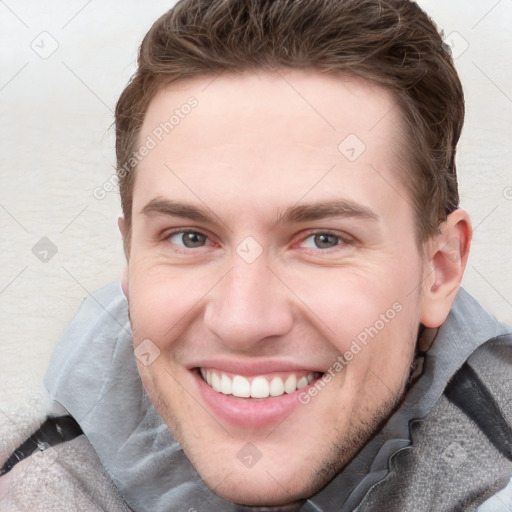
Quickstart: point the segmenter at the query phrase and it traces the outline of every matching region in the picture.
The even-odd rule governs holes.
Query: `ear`
[[[122,236],[124,237],[125,231],[125,224],[124,215],[123,217],[122,215],[118,217],[118,227]]]
[[[127,300],[129,299],[129,295],[128,276],[128,267],[125,267],[123,274],[123,276],[121,282],[123,292]]]
[[[128,254],[126,249],[125,236],[125,224],[124,217],[120,216],[118,219],[118,226],[121,234],[123,238],[123,244],[126,257],[128,261]],[[122,286],[122,290],[128,300],[128,268],[126,265],[121,282]]]
[[[446,319],[461,282],[469,253],[472,235],[472,228],[468,213],[462,209],[457,209],[448,216],[446,221],[440,227],[442,232],[433,236],[426,244],[424,250],[424,270],[423,295],[421,309],[420,322],[427,327],[438,328]]]

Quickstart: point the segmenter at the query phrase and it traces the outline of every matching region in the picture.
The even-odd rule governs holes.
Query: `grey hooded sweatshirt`
[[[402,404],[384,426],[342,470],[320,491],[293,509],[301,512],[390,511],[512,511],[512,329],[493,318],[462,288],[458,293],[446,322],[438,329],[425,329],[422,334],[431,348],[419,360],[418,376],[408,391]],[[86,299],[58,343],[43,381],[52,399],[61,404],[78,423],[85,434],[55,446],[52,465],[31,465],[18,480],[5,503],[9,510],[43,510],[30,505],[50,489],[49,507],[44,510],[95,510],[149,512],[180,511],[189,512],[286,510],[278,508],[244,507],[218,497],[203,482],[146,395],[136,367],[126,300],[118,283],[112,283]]]

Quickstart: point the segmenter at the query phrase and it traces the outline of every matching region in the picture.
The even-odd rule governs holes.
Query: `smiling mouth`
[[[206,382],[214,391],[237,398],[254,399],[265,399],[271,397],[279,397],[286,394],[290,394],[307,386],[314,381],[322,377],[323,374],[319,372],[287,372],[247,377],[230,373],[215,369],[205,368],[197,368],[199,374],[204,382]]]

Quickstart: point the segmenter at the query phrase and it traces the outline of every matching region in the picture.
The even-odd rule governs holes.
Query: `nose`
[[[256,262],[248,263],[235,256],[233,265],[230,271],[215,288],[209,296],[209,300],[204,311],[204,321],[206,326],[228,350],[239,352],[250,352],[260,348],[271,339],[284,335],[292,329],[293,323],[293,313],[292,302],[286,294],[286,289],[268,267],[265,258],[259,258]]]

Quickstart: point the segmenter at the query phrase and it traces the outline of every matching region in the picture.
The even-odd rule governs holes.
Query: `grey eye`
[[[313,239],[315,247],[321,249],[331,248],[336,246],[340,244],[340,239],[338,236],[326,233],[320,234],[313,235]]]
[[[173,234],[169,239],[172,243],[176,245],[181,246],[188,248],[196,248],[204,246],[206,243],[207,237],[201,233],[190,231],[185,232],[181,232]]]

